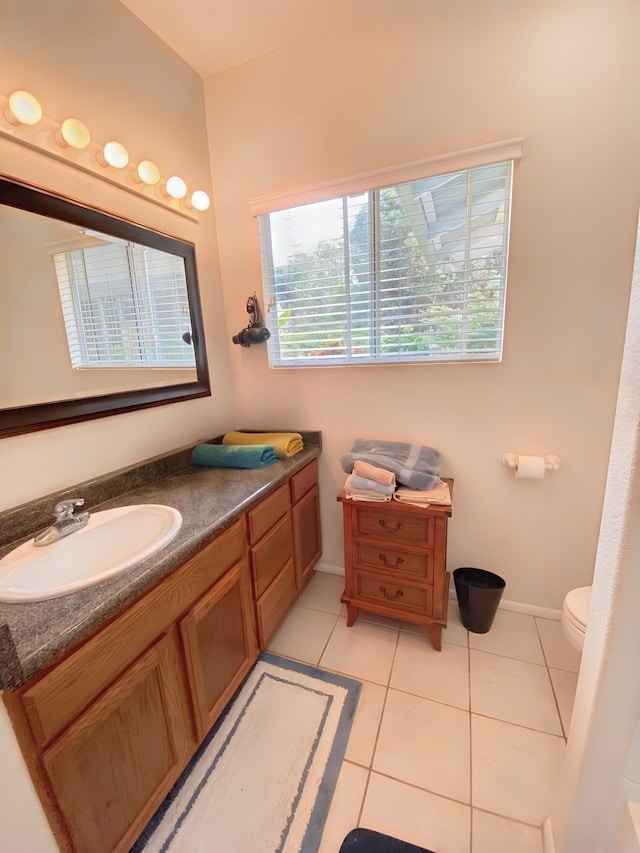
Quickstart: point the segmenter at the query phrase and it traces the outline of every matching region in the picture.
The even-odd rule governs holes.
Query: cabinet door
[[[292,510],[294,545],[294,561],[296,576],[296,582],[298,590],[304,586],[321,555],[321,534],[319,496],[318,486],[316,485],[306,493],[304,497],[293,506]]]
[[[194,704],[198,735],[201,740],[209,730],[249,670],[257,656],[254,614],[247,563],[243,562],[233,567],[192,609],[180,624]]]
[[[79,853],[97,853],[128,850],[174,783],[195,746],[185,682],[180,670],[178,640],[175,632],[163,636],[114,683],[69,727],[52,744],[43,754],[43,761],[55,796],[64,815],[74,849]]]

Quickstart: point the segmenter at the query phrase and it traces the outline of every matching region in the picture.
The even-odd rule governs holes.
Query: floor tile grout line
[[[566,743],[568,739],[568,732],[565,725],[560,708],[560,705],[553,680],[551,676],[548,660],[544,645],[537,621],[534,616],[534,622],[539,641],[541,646],[547,672],[547,674],[551,687],[563,737]]]
[[[371,772],[386,779],[400,784],[413,789],[450,802],[458,804],[471,810],[472,806],[470,802],[465,802],[464,800],[456,799],[452,797],[435,790],[418,785],[413,782],[398,778],[379,770],[374,770],[372,767]],[[499,817],[505,817],[502,815],[496,815]]]
[[[394,651],[389,669],[386,685],[383,685],[385,689],[385,693],[381,709],[371,754],[365,787],[358,817],[358,826],[360,826],[370,782],[374,762],[388,698],[391,678],[398,648],[400,631],[398,630]]]
[[[468,806],[470,810],[470,838],[471,852],[473,848],[473,809],[493,815],[504,820],[511,820],[539,831],[540,827],[518,818],[511,817],[500,812],[474,806],[472,745],[473,741],[473,714],[478,719],[484,718],[523,730],[535,732],[552,737],[567,738],[562,734],[558,734],[485,714],[478,714],[472,710],[471,687],[471,645],[467,631],[466,643],[446,641],[443,637],[443,644],[467,647],[467,676],[469,688],[469,708],[461,709],[455,705],[413,693],[409,690],[400,690],[391,687],[394,667],[398,660],[400,635],[424,637],[422,632],[404,630],[404,625],[387,625],[380,621],[370,621],[369,625],[397,631],[391,664],[385,684],[356,676],[350,676],[378,685],[384,689],[384,696],[379,714],[368,766],[352,760],[344,759],[344,763],[361,767],[366,773],[366,782],[364,786],[358,816],[358,823],[360,823],[371,784],[372,773],[376,773],[402,785],[406,785],[442,798]],[[466,710],[469,716],[469,753],[470,757],[469,770],[469,803],[462,803],[437,791],[433,791],[384,773],[374,770],[375,757],[378,746],[390,689],[394,689],[406,695],[424,699],[455,710]],[[515,656],[477,649],[473,650],[513,660],[545,667],[551,688],[561,732],[565,733],[565,726],[560,711],[557,693],[551,675],[548,659],[537,622],[534,618],[537,638],[542,649],[543,665],[533,660],[525,660],[520,656]],[[300,604],[304,608],[321,612],[334,617],[332,626],[319,659],[324,655],[328,644],[335,631],[336,627],[345,618],[340,613]],[[558,669],[568,672],[574,671],[559,666]],[[332,671],[347,675],[340,668]],[[361,622],[368,622],[362,618]]]
[[[385,710],[387,702],[389,689],[388,684],[385,688],[385,693],[381,709],[375,736],[367,770],[367,779],[366,781],[357,821],[357,826],[361,825],[362,816],[371,778],[373,772],[373,765]]]
[[[334,633],[336,627],[338,623],[338,616],[335,616],[334,623],[325,642],[317,662],[316,666],[320,666],[320,662]]]
[[[473,762],[472,719],[471,714],[472,700],[471,691],[472,687],[471,682],[471,649],[469,643],[468,630],[467,632],[467,670],[469,706],[468,712],[469,716],[469,798],[470,802],[469,831],[469,847],[470,853],[473,853],[473,803],[474,799],[473,782]]]

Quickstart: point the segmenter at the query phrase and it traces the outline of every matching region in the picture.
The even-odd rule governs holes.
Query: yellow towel
[[[274,447],[275,453],[278,458],[288,458],[303,450],[303,443],[302,436],[298,433],[252,433],[233,431],[224,435],[222,441],[223,445],[270,445]]]

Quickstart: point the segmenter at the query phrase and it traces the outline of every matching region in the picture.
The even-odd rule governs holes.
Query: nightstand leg
[[[357,618],[359,611],[359,609],[351,604],[347,603],[347,626],[350,627],[353,625]]]
[[[436,651],[441,651],[441,638],[442,626],[436,625],[427,626],[431,641],[433,646]]]

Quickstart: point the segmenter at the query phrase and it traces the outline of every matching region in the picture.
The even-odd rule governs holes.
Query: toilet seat
[[[563,608],[567,610],[567,615],[575,625],[586,631],[587,620],[591,595],[591,585],[585,587],[577,588],[572,590],[566,595]]]
[[[564,600],[561,621],[563,630],[566,638],[574,648],[581,652],[584,642],[591,592],[591,586],[573,589],[569,592]]]

